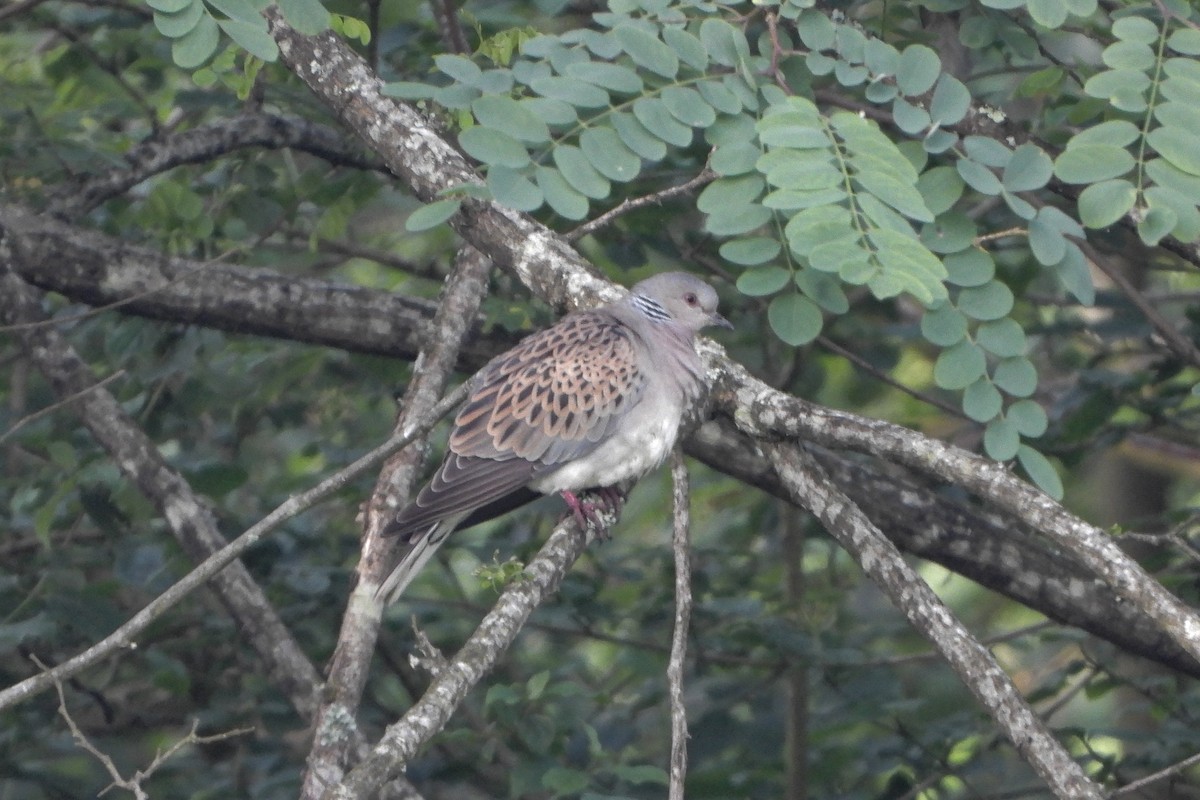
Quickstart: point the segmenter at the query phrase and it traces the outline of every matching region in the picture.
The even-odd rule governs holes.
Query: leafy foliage
[[[1190,536],[1198,496],[1190,464],[1200,372],[1159,345],[1150,324],[1089,270],[1081,239],[1124,251],[1172,324],[1196,341],[1195,264],[1185,257],[1200,235],[1196,11],[1180,0],[1097,4],[1094,0],[949,0],[841,4],[842,13],[802,0],[732,4],[615,0],[598,14],[544,21],[553,3],[473,4],[476,53],[446,53],[426,4],[385,3],[373,29],[366,3],[321,7],[313,0],[278,4],[291,26],[373,45],[393,96],[416,101],[450,128],[494,200],[564,228],[696,176],[707,166],[714,178],[694,197],[632,212],[579,243],[598,266],[623,282],[668,265],[724,273],[741,333],[730,344],[739,359],[805,397],[931,430],[1015,463],[1040,486],[1103,520]],[[692,718],[690,797],[779,797],[789,784],[781,743],[796,729],[787,706],[806,696],[810,794],[862,798],[922,791],[956,797],[1035,783],[958,687],[818,530],[789,528],[780,507],[703,468],[695,481],[697,606],[688,702]],[[488,684],[409,772],[417,784],[526,796],[661,797],[665,757],[662,643],[669,639],[669,559],[661,542],[665,486],[652,481],[635,495],[616,538],[583,561]],[[327,121],[280,65],[257,1],[150,0],[148,9],[51,1],[0,19],[6,200],[43,207],[80,176],[124,167],[131,147],[261,107]],[[82,307],[53,294],[46,307],[98,377],[124,371],[109,387],[233,533],[385,436],[406,365],[113,312],[77,319]],[[55,399],[6,338],[0,346],[3,456],[0,633],[6,686],[30,671],[25,651],[62,660],[104,636],[189,566],[159,517],[64,408],[27,420]],[[478,187],[462,187],[421,206],[388,178],[293,149],[231,151],[154,175],[92,211],[83,222],[115,237],[189,257],[238,260],[295,276],[431,296],[456,243],[444,225]],[[152,795],[294,797],[303,759],[291,742],[302,725],[210,595],[197,595],[148,633],[137,649],[69,686],[68,703],[85,728],[128,772],[201,717],[203,733],[253,723],[253,740],[186,751],[154,778]],[[1116,785],[1196,752],[1195,682],[1127,659],[1070,627],[1033,628],[994,647],[1097,780]],[[473,532],[414,586],[413,602],[390,618],[359,724],[372,733],[398,716],[427,678],[407,665],[409,615],[447,652],[459,644],[500,583],[517,573],[554,514],[533,511]],[[246,564],[317,665],[329,660],[356,553],[355,509],[371,488],[362,480],[253,551]],[[100,792],[108,779],[56,726],[50,697],[4,713],[0,765],[5,793],[36,798]],[[931,566],[928,577],[980,632],[1010,632],[1042,618]],[[501,343],[547,317],[498,277],[485,332]],[[967,423],[860,375],[816,344],[823,338],[922,396],[952,397]],[[1195,567],[1166,547],[1152,556],[1176,591],[1191,597]]]

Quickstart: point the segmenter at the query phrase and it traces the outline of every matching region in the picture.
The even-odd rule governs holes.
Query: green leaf
[[[462,84],[455,83],[448,86],[441,87],[436,90],[433,99],[438,103],[447,108],[456,110],[469,108],[470,104],[482,94],[477,88]]]
[[[621,65],[602,62],[586,61],[569,65],[564,72],[566,76],[579,79],[619,94],[641,94],[644,89],[643,81],[633,70]]]
[[[904,132],[911,135],[917,135],[928,129],[931,123],[931,119],[927,110],[907,102],[901,98],[897,98],[893,104],[893,118],[899,128]]]
[[[166,14],[172,14],[183,10],[196,1],[194,0],[147,0],[147,5],[156,11]],[[214,3],[219,8],[221,7]]]
[[[957,303],[960,310],[971,318],[982,321],[995,320],[1007,316],[1012,309],[1014,302],[1013,294],[1006,284],[993,280],[980,286],[963,289],[959,294]]]
[[[934,366],[934,380],[939,387],[950,390],[962,390],[983,376],[986,371],[986,360],[983,350],[971,341],[964,339],[957,344],[943,350],[939,355]]]
[[[1069,143],[1068,147],[1075,147],[1085,144],[1093,144],[1110,145],[1123,148],[1136,140],[1140,135],[1140,130],[1130,122],[1123,120],[1110,120],[1081,131],[1073,136]],[[1164,107],[1159,107],[1155,113],[1161,113]]]
[[[1167,231],[1182,241],[1194,242],[1200,239],[1200,213],[1193,201],[1170,189],[1160,186],[1151,186],[1144,193],[1148,209],[1145,222],[1159,209],[1171,212],[1176,221],[1173,228]],[[1156,229],[1148,225],[1147,235]],[[1156,221],[1155,226],[1163,223]]]
[[[591,777],[587,772],[563,767],[555,766],[549,768],[544,774],[541,781],[542,787],[559,795],[577,795],[588,787],[591,783]]]
[[[803,44],[814,52],[832,48],[835,41],[835,29],[831,20],[823,13],[813,10],[806,10],[798,18],[796,22],[797,31]]]
[[[1055,274],[1066,290],[1072,294],[1085,306],[1090,306],[1094,303],[1095,291],[1090,272],[1085,259],[1077,246],[1073,244],[1068,245],[1066,257],[1058,264],[1054,266]]]
[[[617,41],[636,64],[665,78],[674,78],[679,70],[679,58],[675,52],[651,33],[629,24],[617,26],[613,32]]]
[[[589,204],[587,198],[571,187],[556,169],[540,166],[536,168],[535,180],[547,203],[555,212],[566,219],[577,220],[582,219],[587,215]]]
[[[849,309],[849,300],[844,291],[840,280],[832,275],[811,269],[802,269],[796,271],[793,277],[793,281],[803,294],[813,300],[824,310],[833,314],[845,314]]]
[[[691,143],[693,136],[692,128],[678,121],[670,112],[661,99],[643,97],[633,102],[633,112],[638,121],[651,133],[664,141],[677,147],[686,147]]]
[[[967,158],[962,158],[957,160],[955,165],[958,173],[967,184],[980,193],[991,195],[999,194],[1002,188],[1001,181],[991,169],[979,163]]]
[[[667,148],[663,140],[653,134],[632,114],[625,112],[620,112],[610,115],[610,121],[624,144],[640,157],[649,161],[660,161],[665,157]]]
[[[903,94],[910,96],[923,95],[933,87],[941,73],[941,62],[936,52],[927,46],[919,44],[911,44],[901,52],[896,71],[896,79],[898,87]]]
[[[699,82],[696,87],[705,101],[719,112],[725,114],[738,114],[742,109],[742,105],[738,97],[721,82],[712,80]]]
[[[193,29],[172,43],[172,57],[176,65],[184,69],[194,69],[204,64],[215,51],[219,43],[220,30],[215,20],[205,12]]]
[[[1086,144],[1075,147],[1070,145],[1055,161],[1055,174],[1062,180],[1068,183],[1095,183],[1124,175],[1136,165],[1133,157],[1125,148],[1098,144]]]
[[[1112,33],[1119,39],[1146,44],[1151,44],[1159,38],[1159,29],[1153,22],[1142,17],[1134,16],[1127,16],[1115,21],[1112,26]]]
[[[493,198],[500,204],[513,209],[526,212],[535,210],[543,204],[543,194],[539,187],[526,175],[519,171],[497,165],[489,168],[487,176],[487,184]]]
[[[761,119],[756,126],[760,140],[764,145],[775,147],[784,147],[802,149],[828,149],[832,145],[829,137],[821,124],[819,116],[798,111],[785,111],[781,113],[770,114]]]
[[[201,0],[193,0],[178,11],[168,13],[156,12],[153,17],[156,29],[164,36],[171,38],[179,38],[194,30],[200,20],[206,16],[206,11]]]
[[[920,192],[911,184],[905,183],[881,171],[868,169],[855,173],[855,180],[860,187],[905,216],[920,222],[933,222],[934,216],[926,206]]]
[[[771,216],[771,210],[759,204],[749,203],[719,208],[709,213],[705,220],[705,230],[717,236],[734,236],[750,232],[757,229],[768,222]]]
[[[1147,44],[1125,41],[1117,41],[1106,48],[1102,54],[1102,60],[1109,67],[1113,69],[1125,69],[1143,71],[1148,71],[1156,64],[1156,56],[1154,50]]]
[[[1148,134],[1147,141],[1168,162],[1180,170],[1192,175],[1200,176],[1200,149],[1197,145],[1197,132],[1164,126],[1156,128]]]
[[[1016,93],[1018,97],[1034,97],[1056,95],[1060,93],[1062,85],[1066,77],[1066,71],[1060,67],[1055,66],[1042,69],[1029,74],[1020,84]]]
[[[259,18],[258,22],[250,22],[237,19],[219,20],[218,24],[233,41],[252,55],[266,62],[274,62],[278,56],[278,48],[275,42],[268,32],[265,18]]]
[[[384,84],[382,88],[382,93],[388,96],[406,100],[421,100],[433,98],[439,88],[428,84],[405,81],[398,81]]]
[[[1066,4],[1061,0],[1026,0],[1026,9],[1035,22],[1046,28],[1057,29],[1066,21],[1068,14]]]
[[[434,57],[434,62],[438,69],[450,77],[459,82],[474,86],[482,79],[482,69],[472,60],[464,56],[455,54],[441,54]]]
[[[1037,382],[1037,374],[1034,365],[1024,356],[1004,360],[997,364],[992,376],[994,383],[1005,392],[1014,397],[1028,397],[1036,390]]]
[[[770,237],[753,237],[734,240],[725,243],[719,248],[720,255],[726,260],[739,265],[748,266],[763,264],[776,258],[780,253],[782,248],[778,240]]]
[[[572,145],[560,145],[553,150],[553,159],[564,179],[574,188],[585,196],[595,199],[605,199],[611,192],[611,184],[604,176],[600,174],[580,148]]]
[[[941,214],[953,207],[962,195],[964,183],[955,168],[947,166],[939,166],[928,170],[920,175],[916,186],[924,199],[927,208],[935,215]]]
[[[1139,236],[1145,244],[1152,246],[1157,244],[1160,240],[1174,229],[1178,220],[1176,213],[1169,207],[1161,206],[1149,210],[1138,223],[1137,228]]]
[[[709,183],[697,198],[697,208],[706,214],[719,213],[722,209],[752,203],[760,197],[764,186],[763,179],[755,174],[733,178],[723,178]]]
[[[666,88],[659,94],[668,111],[680,121],[687,125],[694,127],[707,127],[716,121],[716,112],[703,99],[699,92],[692,88],[675,86]]]
[[[741,293],[748,296],[765,296],[774,294],[792,282],[792,275],[790,271],[782,267],[776,266],[766,266],[747,270],[738,277],[736,285]]]
[[[708,65],[708,54],[702,42],[696,37],[681,28],[671,27],[664,27],[662,33],[664,42],[673,49],[682,61],[693,69],[701,72],[705,71]]]
[[[1012,157],[1004,168],[1002,182],[1005,188],[1013,192],[1037,190],[1045,186],[1053,175],[1053,163],[1049,157],[1041,148],[1031,144],[1023,144],[1013,151]]]
[[[1144,72],[1137,70],[1109,70],[1093,76],[1085,82],[1084,89],[1088,95],[1104,100],[1121,110],[1135,112],[1140,112],[1146,108],[1144,94],[1151,84],[1151,80]]]
[[[945,126],[952,125],[958,122],[966,115],[971,99],[970,93],[966,86],[959,80],[947,74],[942,74],[938,81],[930,103],[929,112],[932,119],[939,124]]]
[[[1067,243],[1061,232],[1047,222],[1041,215],[1031,220],[1028,227],[1028,236],[1031,250],[1036,260],[1044,266],[1051,266],[1061,261],[1065,254]]]
[[[932,252],[949,254],[961,251],[972,244],[978,232],[974,221],[965,214],[958,212],[947,212],[937,218],[934,222],[923,227],[920,238],[922,243]]]
[[[609,95],[605,90],[590,83],[575,78],[558,76],[550,76],[534,79],[530,84],[530,88],[539,95],[564,102],[579,108],[591,109],[608,107],[610,103]]]
[[[405,227],[408,232],[420,232],[434,227],[446,221],[456,213],[461,206],[461,199],[444,199],[422,206],[406,218]]]
[[[962,407],[965,414],[975,422],[985,423],[997,417],[1002,408],[1003,400],[1000,393],[987,377],[981,377],[965,388],[962,399]]]
[[[518,101],[520,105],[530,111],[549,126],[572,126],[578,123],[578,113],[573,106],[558,100],[542,97],[527,97]]]
[[[1167,46],[1171,49],[1184,55],[1200,56],[1200,31],[1193,28],[1179,28],[1172,33],[1167,41]]]
[[[524,146],[514,138],[506,133],[483,126],[474,126],[459,133],[459,144],[468,155],[481,162],[488,164],[495,164],[516,169],[520,168],[530,163],[529,155]]]
[[[989,457],[998,461],[1007,461],[1016,456],[1020,445],[1020,438],[1015,426],[1010,420],[1003,418],[993,420],[987,424],[984,434],[984,448]]]
[[[1126,215],[1133,207],[1137,197],[1136,188],[1127,180],[1121,179],[1103,181],[1087,187],[1077,199],[1081,223],[1090,228],[1104,228],[1116,222]]]
[[[601,175],[614,181],[628,182],[637,176],[641,168],[641,159],[623,143],[617,133],[610,128],[597,127],[586,130],[580,137],[580,148],[591,164]]]
[[[987,351],[999,357],[1012,357],[1024,355],[1027,347],[1026,337],[1023,329],[1015,320],[1006,317],[1001,319],[987,322],[980,325],[976,331],[975,338],[976,342]]]
[[[1013,157],[1013,151],[1003,144],[989,137],[973,135],[963,138],[963,146],[968,156],[973,160],[988,167],[1003,168],[1007,166]]]
[[[768,320],[772,329],[781,340],[793,346],[799,346],[810,342],[819,335],[823,325],[823,318],[819,309],[812,301],[798,293],[789,293],[776,296],[768,306]]]
[[[1035,438],[1044,434],[1048,426],[1047,416],[1042,406],[1033,400],[1025,399],[1014,403],[1006,410],[1006,417],[1011,420],[1021,435],[1028,438]]]
[[[966,317],[949,303],[945,303],[935,309],[926,311],[922,317],[920,327],[922,335],[929,342],[943,348],[949,347],[959,343],[965,338],[968,328]]]
[[[814,248],[823,244],[848,238],[851,243],[857,242],[858,234],[851,228],[851,218],[848,210],[843,207],[834,205],[821,205],[804,210],[792,217],[785,226],[784,233],[792,250],[799,255],[807,257]]]
[[[946,290],[942,282],[946,275],[946,271],[940,260],[916,239],[888,229],[877,229],[869,232],[869,238],[877,250],[875,255],[890,277],[902,280],[903,288],[923,303],[929,304],[946,297]]]
[[[1048,459],[1038,451],[1027,445],[1022,445],[1018,448],[1017,455],[1018,461],[1032,482],[1053,499],[1062,500],[1064,493],[1063,486],[1060,476]]]
[[[1200,130],[1200,108],[1178,102],[1168,102],[1156,106],[1154,112],[1157,119],[1162,125],[1187,130]],[[1132,123],[1126,123],[1129,127],[1134,128],[1135,136],[1129,140],[1131,142],[1139,133]],[[1128,142],[1113,142],[1117,144],[1128,144]],[[1083,134],[1077,134],[1076,138]]]
[[[708,17],[700,25],[700,38],[711,59],[718,64],[729,67],[736,67],[749,57],[749,46],[743,32],[721,19],[714,17]]]
[[[991,281],[995,273],[995,265],[994,261],[989,253],[976,247],[972,247],[948,256],[942,260],[947,270],[947,280],[959,286],[967,287],[980,286]]]
[[[315,35],[323,32],[329,28],[330,20],[329,13],[318,0],[275,0],[286,20],[299,32],[308,35]]]
[[[501,132],[514,139],[533,144],[541,144],[550,141],[550,132],[545,122],[540,119],[528,108],[510,97],[503,95],[485,95],[472,102],[471,109],[481,126]]]
[[[755,144],[746,142],[723,145],[715,150],[710,161],[710,166],[715,173],[722,176],[738,175],[753,171],[762,152]]]

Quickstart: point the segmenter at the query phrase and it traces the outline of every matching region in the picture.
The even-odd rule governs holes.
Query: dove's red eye
[[[697,306],[698,301],[696,294],[688,292],[690,293],[685,294],[683,298],[685,303],[690,306]]]

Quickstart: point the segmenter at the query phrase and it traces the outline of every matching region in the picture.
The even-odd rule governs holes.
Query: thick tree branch
[[[1161,585],[1100,530],[1071,514],[1043,493],[1013,475],[1003,465],[894,424],[823,408],[777,391],[751,376],[743,367],[729,360],[718,346],[708,343],[705,349],[716,388],[713,399],[717,410],[733,419],[741,430],[761,439],[784,438],[868,453],[964,488],[1045,535],[1108,585],[1118,597],[1136,606],[1194,658],[1200,660],[1200,617]]]
[[[361,557],[329,673],[329,678],[318,714],[317,733],[307,761],[308,766],[301,797],[314,800],[342,779],[353,739],[348,734],[361,701],[381,621],[382,607],[376,592],[393,567],[399,542],[382,538],[381,532],[399,500],[408,497],[421,470],[425,450],[423,439],[391,456],[386,462],[367,507]],[[486,293],[490,263],[482,253],[468,246],[459,254],[413,370],[415,377],[407,392],[394,429],[401,432],[428,414],[439,398],[456,364],[459,349]]]
[[[205,162],[247,147],[290,148],[303,151],[337,165],[366,170],[380,170],[380,163],[364,157],[360,151],[346,147],[346,138],[337,131],[303,118],[260,112],[219,120],[160,139],[149,139],[125,154],[126,165],[100,174],[83,176],[64,184],[51,195],[48,211],[69,218],[78,217],[152,176],[181,165]]]
[[[671,752],[669,766],[669,800],[683,800],[688,758],[687,742],[688,736],[687,718],[683,684],[688,633],[693,602],[691,587],[691,556],[689,504],[690,500],[688,471],[681,451],[677,449],[672,453],[671,466],[673,486],[673,548],[675,567],[675,617],[667,673],[671,712]]]
[[[371,754],[348,774],[344,782],[325,796],[331,800],[362,800],[371,796],[376,789],[399,775],[421,746],[440,731],[466,695],[492,668],[514,640],[535,608],[556,591],[564,576],[586,547],[587,535],[569,515],[554,530],[535,558],[527,564],[521,576],[512,582],[466,642],[431,683],[427,691],[396,724],[390,726]]]
[[[883,469],[860,458],[815,448],[812,452],[843,491],[851,497],[901,550],[930,560],[1064,624],[1081,628],[1130,652],[1199,678],[1200,663],[1175,643],[1138,608],[1118,600],[1090,571],[1031,529],[1008,516],[953,500],[918,481],[909,470],[892,464]],[[782,499],[790,498],[755,442],[737,431],[729,420],[715,420],[699,429],[686,443],[686,452],[714,469]]]
[[[0,204],[0,227],[19,241],[23,258],[14,268],[30,283],[91,305],[119,307],[122,311],[176,323],[193,323],[233,332],[272,336],[371,354],[415,358],[420,348],[420,334],[436,306],[422,299],[313,279],[286,276],[266,270],[175,258],[32,213],[20,207]],[[478,364],[495,354],[501,345],[486,335],[472,335],[463,356]]]
[[[808,508],[885,593],[916,630],[930,640],[1023,757],[1061,800],[1101,799],[1104,795],[1042,724],[991,655],[961,623],[858,507],[831,482],[819,464],[802,449],[774,443],[766,447],[767,456],[794,501]]]

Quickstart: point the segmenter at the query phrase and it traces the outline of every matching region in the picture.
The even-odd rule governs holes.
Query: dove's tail
[[[443,520],[430,527],[424,534],[412,537],[401,550],[399,561],[382,583],[376,593],[376,597],[386,606],[396,602],[410,583],[430,559],[456,526],[457,520]]]

